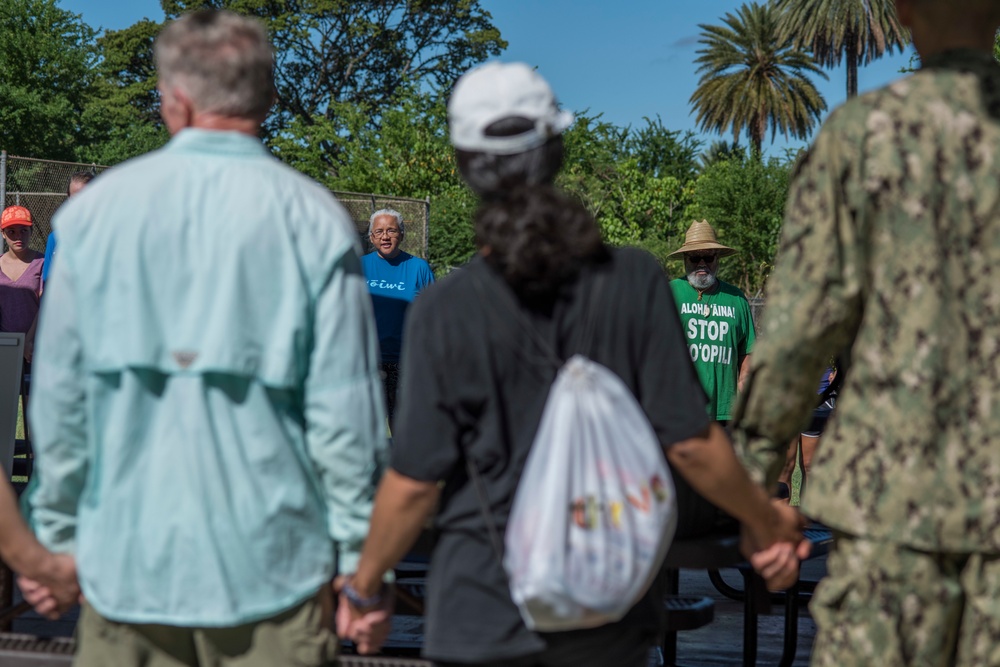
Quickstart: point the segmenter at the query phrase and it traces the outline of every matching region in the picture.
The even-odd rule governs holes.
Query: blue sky
[[[698,130],[688,101],[698,81],[694,65],[700,23],[719,24],[726,12],[734,12],[743,3],[739,0],[480,0],[509,44],[502,60],[520,60],[537,67],[549,81],[564,106],[575,111],[586,110],[618,125],[640,125],[645,117],[660,116],[667,128],[681,130]],[[121,29],[145,17],[160,21],[164,17],[158,0],[59,0],[62,7],[80,15],[94,28]],[[870,90],[901,76],[898,71],[910,61],[910,51],[888,56],[859,71],[859,90]],[[831,110],[844,102],[846,77],[843,69],[828,71],[829,81],[815,80]],[[773,145],[767,140],[764,148],[778,154],[787,146],[799,146],[800,142],[787,142],[779,136]],[[720,137],[713,134],[704,136],[706,143]]]

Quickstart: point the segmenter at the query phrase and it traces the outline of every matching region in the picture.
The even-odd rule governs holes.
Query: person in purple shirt
[[[24,354],[26,361],[31,362],[41,289],[41,274],[43,266],[43,255],[27,246],[34,226],[32,216],[27,208],[20,206],[10,206],[5,209],[0,217],[0,232],[9,249],[0,257],[0,331],[25,334]]]

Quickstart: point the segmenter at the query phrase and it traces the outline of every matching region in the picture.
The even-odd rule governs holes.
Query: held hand
[[[57,620],[61,614],[58,609],[58,603],[55,598],[50,589],[31,579],[21,576],[18,579],[18,584],[26,601],[31,604],[37,613],[51,620]]]
[[[354,606],[342,591],[347,579],[341,575],[333,582],[334,591],[339,594],[339,600],[336,619],[337,633],[339,637],[349,639],[355,644],[359,653],[363,655],[375,653],[379,650],[387,638],[391,628],[391,618],[394,605],[394,595],[391,587],[386,589],[381,601],[373,608],[361,610]]]
[[[799,577],[800,561],[808,556],[812,544],[807,540],[803,540],[797,547],[788,542],[776,543],[770,547],[756,552],[750,556],[750,563],[765,581],[768,589],[772,591],[784,590],[795,584]]]
[[[75,605],[81,599],[81,595],[74,558],[67,554],[47,554],[33,574],[34,578],[23,576],[19,578],[19,584],[26,600],[33,605],[38,613],[54,619]]]
[[[768,519],[760,522],[750,531],[748,537],[754,546],[753,551],[763,549],[777,542],[789,542],[795,545],[799,544],[803,539],[803,531],[807,524],[805,517],[796,509],[779,499],[772,499],[769,505]]]
[[[797,510],[779,501],[770,503],[768,519],[759,523],[754,529],[744,528],[741,541],[741,550],[764,579],[771,590],[781,590],[794,584],[798,577],[800,559],[807,558],[812,544],[803,539],[803,530],[806,524],[805,519]]]

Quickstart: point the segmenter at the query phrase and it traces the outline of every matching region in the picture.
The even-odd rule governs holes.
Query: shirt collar
[[[168,151],[210,153],[219,155],[248,156],[271,155],[260,139],[240,132],[228,131],[207,130],[198,128],[185,128],[172,137],[166,147]]]

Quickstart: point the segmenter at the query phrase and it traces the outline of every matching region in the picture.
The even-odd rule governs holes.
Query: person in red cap
[[[44,257],[41,253],[30,248],[28,244],[33,228],[32,214],[24,206],[10,206],[5,209],[0,217],[0,232],[9,249],[0,257],[0,331],[26,334],[24,352],[26,361],[31,362],[41,287],[41,276]]]

